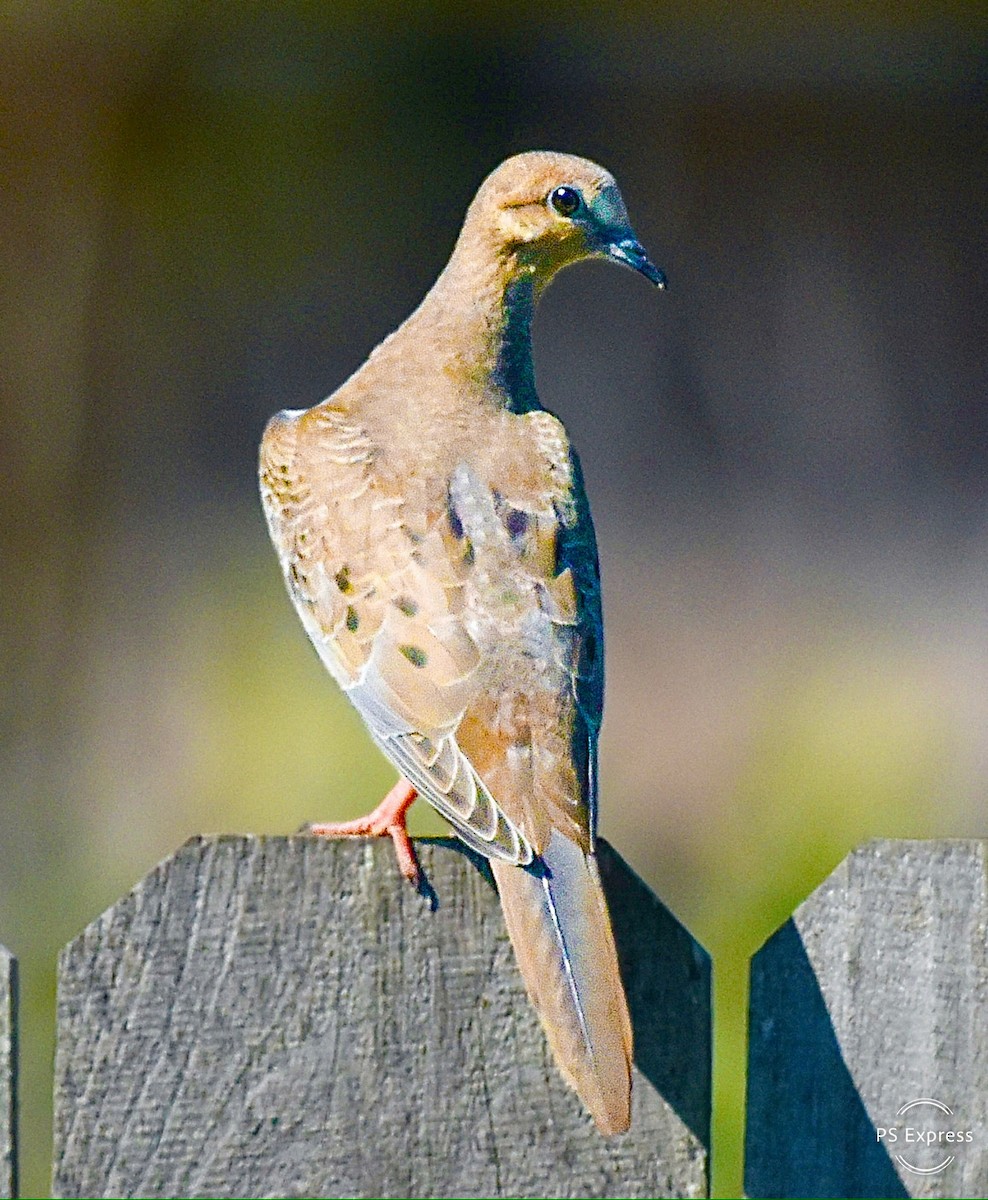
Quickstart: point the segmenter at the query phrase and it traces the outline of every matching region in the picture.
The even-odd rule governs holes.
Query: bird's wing
[[[480,653],[463,620],[463,581],[469,565],[445,507],[431,512],[416,479],[403,479],[401,489],[385,484],[385,472],[377,469],[375,445],[351,415],[327,402],[307,411],[277,413],[267,427],[261,444],[260,481],[266,516],[292,599],[319,656],[360,712],[376,742],[420,794],[434,805],[466,843],[485,856],[520,865],[532,861],[533,848],[519,827],[505,813],[457,742],[456,732],[467,707],[480,689]]]
[[[521,479],[515,489],[493,494],[474,479],[454,477],[451,498],[457,520],[477,547],[477,568],[489,575],[484,592],[492,624],[504,631],[487,652],[512,666],[495,671],[488,687],[471,702],[459,731],[459,743],[506,812],[541,853],[553,828],[590,851],[596,824],[597,748],[603,701],[603,634],[599,573],[594,531],[578,462],[558,421],[545,411],[525,414],[526,434],[539,449],[539,460],[550,465],[539,478]],[[503,644],[523,647],[511,660]]]

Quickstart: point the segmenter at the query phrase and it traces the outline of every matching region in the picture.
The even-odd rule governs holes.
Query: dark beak
[[[651,262],[642,245],[631,237],[606,244],[605,251],[608,257],[627,265],[650,281],[661,290],[668,287],[665,274]]]

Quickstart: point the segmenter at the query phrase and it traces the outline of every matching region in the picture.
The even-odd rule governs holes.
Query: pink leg
[[[417,888],[421,882],[421,873],[413,845],[407,831],[406,822],[407,811],[416,798],[418,792],[404,778],[400,778],[378,806],[364,817],[345,822],[313,824],[307,830],[314,835],[332,838],[357,836],[370,837],[389,835],[393,841],[400,871]]]

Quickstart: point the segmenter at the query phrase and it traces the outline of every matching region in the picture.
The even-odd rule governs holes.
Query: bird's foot
[[[332,838],[349,837],[377,837],[390,836],[393,842],[400,871],[419,891],[423,890],[423,876],[406,824],[406,814],[417,795],[416,789],[402,777],[372,812],[361,818],[343,822],[310,824],[306,831],[317,836]]]

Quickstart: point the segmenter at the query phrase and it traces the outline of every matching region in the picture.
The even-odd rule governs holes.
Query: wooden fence
[[[401,885],[384,842],[328,842],[301,837],[194,839],[68,945],[60,960],[55,1095],[55,1196],[704,1196],[708,1191],[711,1038],[710,965],[706,954],[606,843],[600,857],[635,1028],[636,1068],[632,1130],[603,1140],[555,1069],[517,973],[488,869],[453,840],[420,841],[420,858],[436,892],[433,904]],[[849,857],[757,954],[752,963],[746,1191],[751,1196],[988,1196],[988,842],[884,842],[870,843]],[[0,1196],[14,1195],[14,979],[11,959],[0,960]]]

